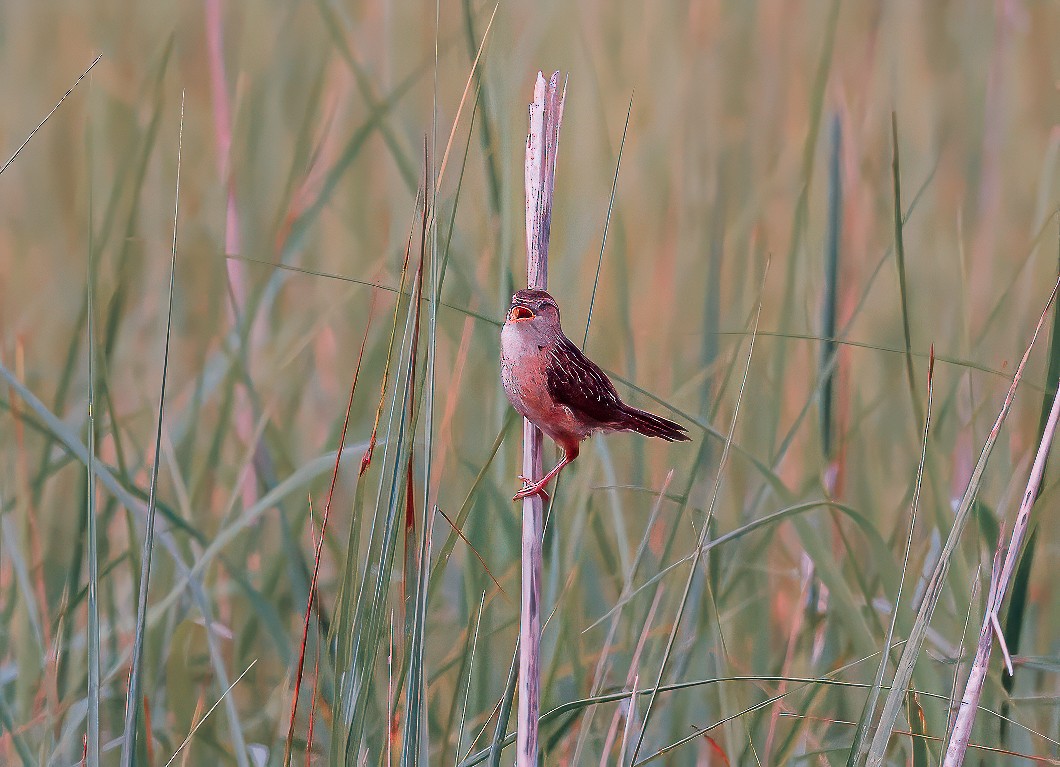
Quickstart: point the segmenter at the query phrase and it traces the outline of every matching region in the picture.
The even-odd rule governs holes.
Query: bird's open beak
[[[519,305],[515,305],[510,310],[507,317],[508,321],[512,322],[531,319],[536,315],[527,307]]]

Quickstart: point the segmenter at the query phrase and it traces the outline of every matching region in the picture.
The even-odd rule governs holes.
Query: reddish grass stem
[[[370,310],[351,385],[351,389],[340,438],[326,503],[323,513],[320,532],[316,545],[313,571],[304,619],[303,629],[292,699],[290,716],[283,763],[285,767],[290,766],[294,729],[300,690],[303,674],[308,631],[317,585],[322,547],[325,539],[326,528],[333,496],[356,388],[372,318],[373,305]]]

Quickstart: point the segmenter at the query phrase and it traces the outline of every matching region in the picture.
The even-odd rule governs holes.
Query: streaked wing
[[[622,403],[613,385],[600,368],[590,360],[566,336],[561,336],[560,340],[550,348],[547,369],[547,384],[550,396],[557,402],[568,407],[583,420],[603,424],[615,422],[621,415]]]

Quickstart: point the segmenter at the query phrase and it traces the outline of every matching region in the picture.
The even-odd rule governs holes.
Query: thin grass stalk
[[[957,709],[956,699],[958,684],[961,672],[961,661],[964,657],[965,641],[970,623],[972,610],[979,597],[981,567],[980,563],[971,582],[971,590],[965,614],[965,618],[960,635],[960,640],[955,657],[957,661],[954,665],[949,697],[946,706],[947,720],[945,736],[942,743],[948,742],[951,735]],[[1002,725],[1005,723],[1003,718]]]
[[[162,428],[172,324],[179,209],[181,157],[184,116],[184,93],[182,92],[181,109],[178,136],[175,191],[166,332],[155,440],[155,450],[150,484],[145,535],[142,554],[136,619],[124,723],[124,731],[120,761],[121,767],[131,767],[135,758],[137,723],[140,701],[140,683],[144,638],[146,630],[147,605],[153,554],[158,474],[161,451]],[[145,736],[150,743],[150,730]]]
[[[1035,458],[1002,566],[992,570],[990,597],[988,600],[975,659],[971,667],[960,706],[947,749],[943,767],[959,767],[963,762],[986,676],[995,633],[1003,644],[998,621],[1000,608],[1012,579],[1029,525],[1031,511],[1039,494],[1052,441],[1060,414],[1060,390],[1055,396],[1048,420]],[[1001,538],[994,559],[1000,559],[1005,545]],[[1011,677],[1011,663],[1006,652],[1006,660]]]
[[[305,758],[305,767],[312,767],[312,758],[314,734],[316,706],[318,698],[318,687],[320,679],[320,651],[322,642],[318,639],[315,643],[315,652],[313,682],[311,693],[309,719],[306,739]],[[309,507],[309,526],[313,547],[317,547],[315,523],[315,518],[311,493],[308,497]]]
[[[620,167],[628,130],[632,106],[633,96],[631,95],[628,107],[616,162],[616,167],[604,224],[597,266],[595,275],[581,348],[583,352],[587,343],[587,339],[597,292],[609,227],[615,200]]]
[[[190,742],[194,735],[206,720],[221,703],[228,698],[229,694],[247,673],[259,662],[255,658],[247,667],[233,682],[224,689],[221,695],[215,703],[199,719],[196,713],[195,723],[191,730],[167,762],[164,767],[169,767],[181,752]]]
[[[495,17],[500,5],[499,1],[495,6],[475,56],[459,103],[454,118],[453,123],[441,161],[440,165],[434,175],[433,184],[429,178],[428,183],[434,191],[436,205],[436,196],[439,191],[462,112],[479,67],[479,63]],[[437,153],[437,72],[438,38],[436,33],[435,44],[435,117],[433,125],[434,133],[432,145]],[[478,94],[476,90],[476,97],[473,103],[477,103]]]
[[[310,276],[322,277],[365,286],[403,296],[410,296],[410,291],[403,287],[397,287],[333,272],[318,270],[272,261],[241,256],[232,256],[229,258],[241,261],[269,267],[279,271],[287,271]],[[503,323],[494,317],[472,310],[467,307],[444,301],[440,301],[438,305],[499,329]]]
[[[88,574],[87,593],[87,665],[88,705],[84,763],[89,767],[98,767],[100,750],[99,706],[100,702],[100,640],[98,598],[99,567],[98,563],[95,478],[96,437],[95,426],[95,363],[96,347],[94,337],[95,331],[94,272],[95,260],[92,254],[92,204],[91,183],[89,183],[88,205],[89,217],[89,235],[87,273],[87,352],[88,356],[87,411],[88,428],[87,443],[87,468],[86,525]]]
[[[48,120],[58,109],[70,95],[77,86],[91,71],[101,59],[103,54],[99,53],[84,72],[80,75],[73,85],[69,88],[55,105],[45,116],[42,120],[27,136],[7,161],[0,168],[0,175],[10,166],[25,147]]]
[[[618,763],[620,766],[625,764],[625,757],[630,740],[630,736],[632,729],[632,724],[636,717],[636,707],[637,683],[639,680],[639,675],[635,675],[633,681],[628,704],[625,714],[625,725],[619,753]]]
[[[530,128],[526,144],[525,167],[527,262],[527,284],[530,289],[547,290],[548,249],[558,143],[566,86],[560,91],[558,70],[547,83],[540,71],[537,76],[533,102],[530,106]],[[522,499],[522,570],[521,587],[517,761],[518,767],[535,767],[538,763],[538,721],[540,713],[540,655],[543,504],[541,496],[536,494]],[[524,419],[523,442],[523,476],[542,477],[543,433],[528,420]]]
[[[919,702],[917,691],[909,690],[907,697],[907,707],[911,756],[911,767],[927,767],[930,763],[929,758],[927,728],[926,718],[922,707]]]
[[[465,654],[467,661],[467,672],[464,690],[463,702],[460,708],[460,719],[456,737],[455,752],[455,763],[459,762],[466,719],[467,708],[470,695],[475,655],[477,647],[485,598],[485,590],[480,597],[480,603],[476,615],[474,632],[471,641],[470,655]],[[464,676],[462,670],[457,680]],[[456,692],[459,692],[460,685],[458,683]]]

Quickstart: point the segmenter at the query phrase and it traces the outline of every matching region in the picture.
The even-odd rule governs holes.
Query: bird
[[[578,456],[581,442],[596,432],[631,431],[673,442],[690,440],[686,429],[679,424],[624,403],[606,374],[566,337],[561,327],[559,306],[554,298],[544,290],[526,289],[515,292],[501,331],[501,379],[504,390],[514,409],[552,439],[564,453],[559,463],[539,480],[519,475],[522,487],[512,499],[517,500],[537,494],[548,500],[546,485]]]

